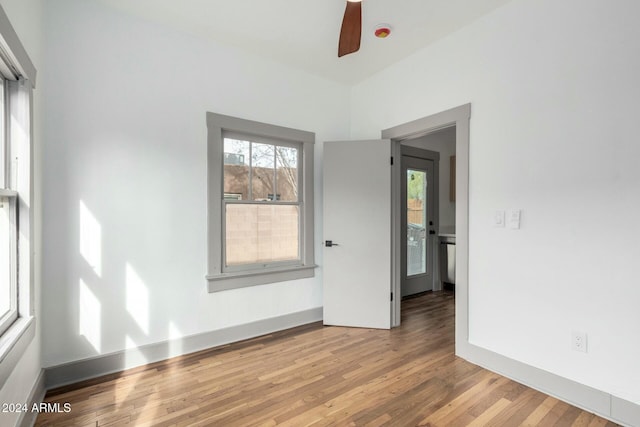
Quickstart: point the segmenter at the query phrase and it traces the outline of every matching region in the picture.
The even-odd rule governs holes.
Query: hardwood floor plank
[[[483,427],[491,425],[491,420],[504,409],[511,404],[511,401],[505,398],[501,398],[467,425],[470,427]]]
[[[535,426],[539,425],[542,420],[551,410],[558,400],[552,397],[546,397],[543,402],[534,409],[530,414],[523,422],[523,426]]]
[[[444,426],[451,425],[451,421],[464,412],[468,411],[469,407],[473,405],[477,400],[482,398],[485,394],[490,392],[502,385],[508,380],[490,372],[486,371],[483,379],[461,394],[444,406],[428,416],[421,421],[419,425],[425,425]]]
[[[546,415],[539,423],[540,426],[554,426],[559,425],[559,421],[563,414],[569,409],[569,405],[564,402],[558,401],[556,399],[556,403]]]
[[[491,426],[539,425],[570,426],[609,426],[614,424],[462,360],[454,355],[454,294],[450,292],[431,292],[402,302],[402,327],[388,331],[358,328],[325,327],[316,323],[174,358],[48,391],[45,401],[72,404],[71,413],[42,413],[37,417],[36,426],[225,426],[372,426]]]

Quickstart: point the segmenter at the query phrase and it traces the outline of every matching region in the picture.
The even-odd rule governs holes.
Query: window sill
[[[35,336],[36,323],[34,317],[23,317],[16,320],[12,326],[0,337],[0,387],[1,389],[19,361],[22,355]]]
[[[227,290],[258,285],[281,282],[286,281],[314,277],[316,265],[309,266],[300,266],[280,268],[268,270],[249,271],[228,273],[224,273],[206,276],[208,283],[208,291],[212,293]]]

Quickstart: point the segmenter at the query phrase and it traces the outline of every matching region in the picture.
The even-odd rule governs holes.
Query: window
[[[17,233],[16,232],[17,225],[16,218],[16,192],[9,189],[8,185],[7,173],[10,169],[6,161],[9,153],[6,135],[6,89],[7,83],[4,78],[0,77],[0,169],[0,334],[4,333],[17,318],[17,297],[18,293],[16,275]]]
[[[1,388],[35,335],[31,254],[33,250],[31,236],[32,208],[31,99],[36,72],[2,8],[0,6],[0,386]]]
[[[207,113],[208,141],[209,273],[207,277],[211,292],[261,284],[311,277],[314,273],[313,232],[313,146],[315,135],[311,133],[212,113]]]

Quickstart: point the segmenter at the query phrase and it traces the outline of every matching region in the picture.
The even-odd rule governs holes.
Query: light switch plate
[[[521,215],[521,210],[519,209],[510,209],[508,212],[507,216],[507,220],[509,228],[514,229],[519,229],[520,227]]]
[[[497,210],[495,211],[494,220],[494,227],[501,228],[505,227],[505,211],[503,210]]]

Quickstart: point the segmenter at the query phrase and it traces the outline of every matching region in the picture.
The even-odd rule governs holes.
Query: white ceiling
[[[338,37],[346,0],[96,0],[114,8],[206,38],[237,47],[346,84],[356,83],[427,45],[465,26],[511,0],[364,0],[362,5],[363,13],[363,32],[360,52],[337,58]],[[392,35],[384,40],[373,37],[374,27],[380,23],[389,23],[392,28]]]

